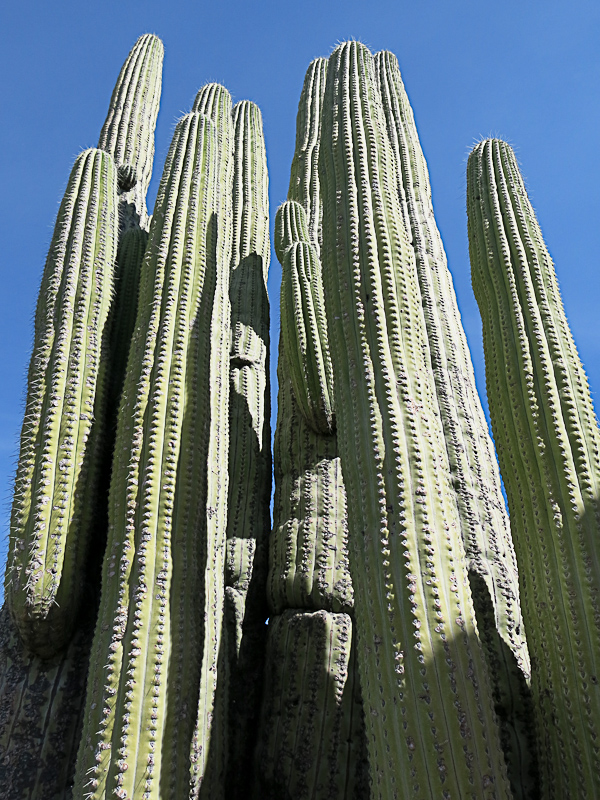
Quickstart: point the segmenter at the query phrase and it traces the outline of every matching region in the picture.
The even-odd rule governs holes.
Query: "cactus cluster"
[[[270,253],[267,167],[261,113],[252,101],[233,103],[227,88],[207,83],[176,127],[151,218],[146,207],[160,94],[163,48],[156,35],[141,36],[121,70],[98,146],[77,157],[58,216],[39,295],[11,523],[5,606],[0,613],[0,794],[15,800],[157,800],[167,798],[323,800],[594,797],[600,793],[600,622],[598,536],[600,525],[600,436],[585,377],[564,315],[555,275],[510,147],[494,139],[481,142],[468,159],[467,208],[474,290],[481,310],[491,419],[510,511],[506,513],[494,448],[483,413],[450,274],[433,213],[428,172],[395,55],[348,41],[308,66],[300,99],[288,196],[275,215],[275,250],[282,269],[273,525],[270,520],[271,470],[268,277]]]

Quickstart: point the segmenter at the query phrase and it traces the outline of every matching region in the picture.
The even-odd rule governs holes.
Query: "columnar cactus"
[[[122,231],[130,227],[140,227],[147,229],[149,222],[146,205],[146,195],[151,178],[154,153],[154,134],[160,101],[164,48],[159,38],[150,33],[139,38],[122,68],[111,99],[107,116],[101,132],[98,147],[112,154],[119,170],[120,200],[120,227]]]
[[[261,112],[253,102],[242,101],[233,108],[234,140],[233,230],[230,291],[231,313],[229,486],[225,583],[225,621],[227,627],[229,658],[228,736],[230,740],[228,756],[228,797],[244,796],[251,780],[254,737],[259,709],[266,630],[267,609],[265,591],[268,537],[270,530],[271,450],[269,358],[269,306],[267,288],[270,252],[267,166]]]
[[[435,387],[448,455],[451,484],[456,497],[478,627],[494,686],[494,700],[501,719],[503,746],[514,788],[523,787],[532,768],[529,742],[531,713],[527,685],[530,674],[529,658],[519,600],[518,572],[494,449],[476,387],[471,359],[442,242],[434,218],[427,165],[420,144],[411,107],[404,88],[396,56],[387,51],[374,55],[377,80],[382,98],[388,135],[397,168],[396,173],[404,220],[414,252]]]
[[[117,242],[117,171],[111,155],[94,149],[83,152],[76,160],[59,213],[44,272],[35,319],[34,345],[29,372],[27,397],[11,519],[9,551],[5,587],[8,606],[26,647],[37,655],[49,658],[66,645],[72,633],[85,581],[85,566],[90,545],[107,382],[101,364],[107,322],[113,293],[113,276]]]
[[[110,493],[108,545],[103,567],[102,598],[90,665],[84,731],[79,755],[74,793],[83,797],[145,797],[197,795],[206,764],[219,657],[223,611],[228,442],[229,359],[232,159],[221,143],[231,140],[231,104],[216,114],[216,122],[198,113],[190,113],[178,123],[162,177],[141,277],[139,311],[120,408]]]
[[[504,141],[486,140],[477,145],[469,157],[467,177],[467,203],[473,286],[482,317],[487,387],[491,418],[510,509],[512,530],[519,564],[522,602],[532,663],[532,681],[542,798],[593,797],[600,796],[600,567],[597,556],[600,527],[600,435],[585,376],[564,313],[555,273],[511,148]]]
[[[510,793],[481,645],[477,636],[457,507],[450,481],[448,459],[434,382],[415,259],[404,223],[373,57],[362,44],[351,42],[338,46],[330,58],[324,99],[319,168],[323,205],[323,278],[334,374],[334,396],[338,438],[347,493],[352,576],[355,594],[360,678],[365,707],[373,797],[448,797],[509,798]]]
[[[308,68],[298,110],[296,150],[292,167],[288,201],[277,212],[274,243],[282,268],[281,337],[279,351],[279,397],[274,459],[275,473],[274,527],[271,540],[268,591],[272,614],[268,629],[263,708],[257,753],[257,797],[274,798],[291,795],[300,798],[324,796],[341,800],[365,797],[368,792],[362,714],[353,646],[352,619],[353,596],[348,564],[346,502],[336,441],[331,366],[325,319],[319,248],[320,191],[317,170],[321,110],[327,61],[319,58]],[[300,664],[307,670],[300,676]]]

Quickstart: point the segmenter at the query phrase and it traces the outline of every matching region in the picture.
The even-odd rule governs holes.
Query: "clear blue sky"
[[[237,100],[249,98],[261,106],[265,125],[272,214],[286,196],[294,143],[296,110],[306,66],[316,56],[328,55],[337,42],[357,38],[376,51],[387,48],[397,54],[429,166],[437,220],[444,240],[482,396],[485,384],[479,316],[470,285],[465,206],[465,165],[472,143],[489,135],[502,137],[514,146],[558,274],[569,319],[598,404],[600,388],[600,88],[600,5],[597,0],[350,0],[234,2],[107,0],[97,3],[68,0],[5,3],[0,15],[0,105],[3,123],[0,129],[0,362],[0,566],[4,560],[12,482],[22,415],[26,371],[32,340],[32,318],[40,278],[58,207],[75,155],[96,144],[119,68],[139,35],[154,32],[165,42],[163,93],[157,129],[155,170],[149,198],[151,208],[176,119],[189,110],[197,89],[209,80],[223,83]],[[280,268],[273,255],[269,285],[272,308],[273,375],[276,362]]]

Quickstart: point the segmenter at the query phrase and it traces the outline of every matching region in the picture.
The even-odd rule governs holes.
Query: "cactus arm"
[[[121,186],[121,229],[137,224],[146,229],[149,223],[146,205],[146,194],[151,178],[154,153],[154,134],[159,107],[162,81],[163,45],[159,38],[148,33],[138,39],[122,68],[110,101],[108,113],[101,132],[98,147],[112,154],[118,167]]]
[[[266,579],[268,538],[270,530],[271,460],[269,353],[269,305],[267,283],[270,255],[267,164],[261,112],[253,102],[242,101],[233,107],[234,144],[233,225],[230,293],[232,338],[230,362],[230,432],[229,485],[225,582],[225,623],[227,627],[229,668],[227,797],[244,796],[252,779],[252,759],[256,721],[259,712],[268,610],[264,588]]]
[[[467,187],[469,230],[473,285],[482,315],[490,413],[507,493],[522,585],[521,596],[532,660],[532,684],[543,797],[594,796],[599,793],[600,757],[597,745],[600,696],[597,678],[600,661],[599,564],[596,544],[599,530],[600,438],[587,383],[564,312],[553,268],[512,151],[504,141],[488,140],[479,144],[469,158]]]
[[[113,271],[117,240],[116,191],[116,171],[112,157],[96,149],[83,152],[76,160],[59,214],[43,276],[34,329],[34,345],[28,380],[28,391],[11,520],[11,532],[5,588],[9,608],[27,648],[47,658],[64,646],[71,635],[83,584],[83,570],[90,542],[89,527],[85,525],[85,500],[88,477],[94,480],[93,458],[96,432],[91,432],[94,416],[102,417],[106,389],[98,379],[102,343],[113,291]]]
[[[458,521],[447,477],[447,459],[427,357],[426,335],[412,250],[403,223],[396,187],[390,184],[393,165],[370,53],[354,41],[338,47],[330,57],[325,93],[319,166],[323,196],[323,247],[325,296],[335,368],[334,381],[338,436],[348,497],[352,578],[360,604],[356,604],[360,668],[374,797],[460,795],[468,785],[477,797],[510,797],[481,649],[477,639]]]

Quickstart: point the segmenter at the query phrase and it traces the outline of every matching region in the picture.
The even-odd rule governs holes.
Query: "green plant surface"
[[[553,267],[512,150],[507,143],[491,138],[478,144],[470,155],[467,170],[467,203],[473,286],[482,317],[487,387],[492,425],[507,494],[520,576],[521,598],[532,662],[532,689],[543,798],[590,797],[600,796],[600,684],[600,564],[598,545],[600,526],[600,435],[586,379],[567,321]]]
[[[481,644],[478,640],[456,503],[450,484],[448,459],[435,389],[414,254],[405,225],[397,189],[393,153],[389,143],[373,58],[365,46],[353,41],[338,46],[329,59],[322,117],[319,170],[323,207],[323,280],[332,354],[337,433],[348,500],[350,563],[354,588],[360,682],[364,703],[373,797],[436,798],[507,798],[511,797]]]
[[[117,172],[112,157],[100,150],[85,150],[76,159],[59,212],[43,275],[35,319],[33,351],[28,376],[27,397],[13,501],[5,591],[9,609],[27,649],[43,657],[51,657],[65,646],[71,636],[85,582],[85,565],[90,547],[107,384],[101,366],[105,334],[113,292],[114,265],[117,245]]]

